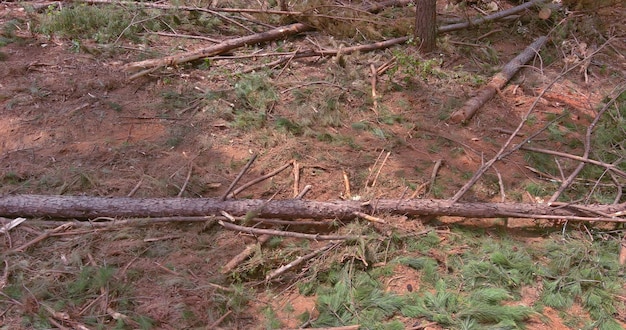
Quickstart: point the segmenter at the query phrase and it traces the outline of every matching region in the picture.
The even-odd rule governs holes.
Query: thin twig
[[[298,199],[302,199],[305,195],[306,193],[312,189],[312,185],[306,185],[303,189],[295,198]]]
[[[254,235],[267,235],[300,238],[312,240],[353,240],[363,237],[361,236],[335,235],[306,234],[302,233],[285,231],[268,229],[256,228],[249,227],[237,225],[230,223],[222,221],[217,222],[224,227],[224,228]]]
[[[72,228],[73,224],[71,223],[66,223],[60,226],[59,226],[54,229],[45,232],[34,239],[17,248],[11,251],[16,252],[22,252],[29,248],[29,247],[34,245],[44,240],[52,235],[52,234],[57,233],[68,230],[68,229]]]
[[[311,252],[303,256],[299,256],[293,261],[271,272],[266,276],[265,280],[270,281],[289,270],[308,260],[313,258],[322,253],[326,252],[326,251],[339,245],[340,243],[333,242],[326,245],[321,248]]]
[[[374,63],[370,64],[371,78],[371,92],[373,103],[373,109],[374,113],[378,116],[378,111],[377,113],[378,105],[378,97],[376,91],[377,76],[377,72],[378,72],[374,64],[372,64]]]
[[[249,187],[274,176],[281,172],[293,164],[293,161],[290,161],[279,168],[267,174],[260,177],[254,179],[244,184],[235,190],[226,197],[230,198],[233,198],[238,194]]]
[[[500,187],[501,202],[504,203],[506,199],[506,197],[503,180],[502,181],[502,177],[499,171],[494,167],[494,171],[496,172],[498,179],[499,189]]]
[[[438,172],[442,165],[444,159],[440,159],[436,161],[432,171],[430,179],[428,185],[428,190],[426,191],[425,196],[429,195],[432,190],[435,183]]]
[[[376,184],[377,180],[391,153],[391,151],[388,151],[382,163],[377,172],[376,176],[375,176],[371,185],[371,187],[374,187]]]
[[[624,86],[609,102],[608,101],[605,105],[597,114],[592,122],[588,127],[585,135],[584,146],[584,150],[582,158],[588,160],[591,147],[591,135],[595,127],[599,121],[602,116],[608,109],[616,100],[618,96],[624,92]],[[585,161],[581,161],[578,165],[566,180],[564,180],[559,188],[551,197],[548,201],[548,203],[552,203],[556,201],[566,189],[570,186],[573,181],[578,175],[585,165]]]
[[[189,163],[189,167],[187,175],[185,180],[178,194],[177,193],[177,197],[181,197],[183,194],[186,188],[191,177],[191,176],[193,169],[193,165],[191,161]]]
[[[154,33],[160,36],[173,37],[179,38],[196,39],[204,40],[209,41],[215,43],[219,43],[223,41],[216,39],[203,36],[190,35],[174,33],[158,32]]]
[[[241,171],[222,196],[221,199],[222,201],[226,200],[227,197],[234,187],[243,176],[248,170],[251,166],[252,164],[255,160],[257,156],[256,154],[253,154],[249,161],[248,162]]]
[[[293,189],[293,193],[294,197],[298,197],[300,190],[299,191],[300,173],[300,168],[299,163],[295,160],[293,160],[292,163],[293,167],[292,171],[293,171],[294,178]]]
[[[138,182],[133,188],[127,195],[127,197],[132,197],[138,190],[142,184],[144,179],[143,175]]]
[[[265,234],[258,237],[256,242],[247,245],[245,249],[237,255],[230,260],[220,271],[222,274],[226,274],[230,272],[239,264],[249,257],[253,253],[257,246],[257,245],[261,246],[273,236]],[[221,221],[219,223],[223,226],[228,223]],[[234,225],[234,226],[241,227],[241,226]]]
[[[386,223],[386,221],[380,218],[366,214],[362,212],[361,212],[356,211],[352,213],[356,216],[372,222],[378,223],[382,223],[382,224]]]
[[[342,174],[344,185],[344,196],[346,199],[350,199],[352,198],[351,193],[351,191],[349,179],[346,171],[344,170],[342,170]]]

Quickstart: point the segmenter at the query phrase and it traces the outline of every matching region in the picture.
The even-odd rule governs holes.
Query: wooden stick
[[[344,196],[346,199],[350,199],[352,198],[350,184],[348,176],[345,170],[342,170],[342,176],[344,184]]]
[[[267,174],[260,177],[254,179],[244,184],[235,190],[226,197],[230,198],[233,198],[238,194],[247,188],[255,184],[265,180],[274,176],[281,172],[293,164],[293,160],[292,162],[287,163],[281,167]]]
[[[376,176],[375,176],[371,185],[371,187],[374,187],[380,174],[388,159],[391,153],[391,151],[388,151],[384,159],[377,172]]]
[[[292,160],[293,170],[294,179],[293,188],[293,196],[296,197],[298,196],[300,192],[299,188],[300,174],[300,167],[296,160]]]
[[[192,172],[193,168],[193,165],[190,160],[189,165],[189,167],[187,175],[185,180],[178,194],[177,193],[177,197],[182,197],[183,194],[186,188],[191,177]]]
[[[221,198],[222,201],[226,200],[227,197],[234,187],[251,166],[252,164],[255,160],[257,156],[256,154],[253,154],[249,161],[248,162],[233,181]]]
[[[430,180],[428,184],[428,188],[425,194],[425,196],[429,195],[432,190],[433,185],[434,186],[438,172],[443,163],[443,159],[440,159],[436,161],[431,174]]]
[[[285,265],[278,268],[268,274],[265,279],[267,281],[271,281],[278,276],[295,267],[304,262],[313,258],[322,253],[326,252],[326,251],[339,245],[339,243],[329,243],[321,248],[311,252],[303,256],[299,256],[293,261]]]
[[[378,107],[378,103],[376,90],[377,76],[377,72],[378,72],[374,64],[372,64],[374,63],[370,64],[371,78],[371,91],[373,103],[373,109],[374,113],[378,116],[378,112],[377,111]]]
[[[596,115],[596,116],[590,125],[587,127],[584,144],[584,150],[582,158],[585,160],[588,160],[591,147],[591,135],[595,127],[599,121],[602,116],[606,111],[616,100],[618,96],[624,92],[623,86],[622,90],[617,93],[615,97],[614,97],[608,102],[605,105]],[[581,161],[568,178],[564,180],[559,188],[551,197],[548,201],[548,203],[552,203],[556,201],[561,195],[571,184],[578,175],[585,165],[585,161]]]
[[[613,164],[609,164],[591,159],[586,159],[582,157],[566,153],[545,149],[534,147],[530,147],[526,145],[520,147],[521,150],[524,150],[541,153],[567,158],[578,161],[587,163],[598,166],[603,167],[615,174],[620,176],[626,178],[626,173]]]
[[[382,224],[386,223],[385,220],[382,219],[377,217],[366,214],[362,212],[355,211],[354,214],[356,216],[372,222],[378,223],[382,223]]]
[[[480,108],[496,94],[517,72],[525,64],[538,54],[539,50],[547,40],[546,35],[538,38],[522,52],[503,67],[502,71],[495,75],[489,83],[477,95],[466,102],[464,106],[453,113],[450,118],[450,122],[455,123],[467,122],[476,112]]]
[[[266,235],[275,236],[290,237],[301,238],[318,241],[321,240],[353,240],[363,237],[361,236],[335,235],[306,234],[304,233],[277,230],[269,229],[255,228],[237,225],[219,220],[218,223],[227,229],[255,235]]]
[[[13,250],[15,252],[23,252],[31,246],[32,246],[42,241],[51,236],[51,234],[52,234],[68,230],[69,229],[73,227],[72,223],[66,223],[64,224],[59,226],[54,229],[45,232],[34,239],[19,247]]]
[[[223,275],[231,272],[234,268],[249,257],[254,251],[257,245],[261,246],[269,240],[273,236],[268,234],[264,234],[257,237],[257,241],[253,243],[247,245],[245,249],[237,255],[230,260],[220,271]],[[219,221],[220,225],[224,226],[225,222]],[[234,225],[234,226],[241,227],[241,226]]]

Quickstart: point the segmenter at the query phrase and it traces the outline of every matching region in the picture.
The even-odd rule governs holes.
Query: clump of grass
[[[269,78],[266,74],[257,73],[253,73],[241,76],[234,86],[236,98],[242,103],[242,108],[235,110],[233,126],[239,128],[248,129],[261,128],[265,123],[267,113],[272,105],[280,98]]]
[[[295,89],[291,92],[294,97],[297,119],[300,124],[304,127],[312,127],[318,125],[322,126],[339,127],[348,116],[343,110],[343,105],[346,100],[347,95],[344,91],[334,88],[326,88],[322,85],[314,87],[308,88]]]
[[[317,291],[317,297],[316,308],[320,313],[318,317],[312,324],[317,327],[327,327],[351,324],[359,324],[364,327],[380,327],[386,319],[390,317],[402,307],[403,299],[397,295],[386,293],[380,283],[370,276],[367,272],[359,271],[351,271],[352,267],[349,263],[330,279],[330,286],[320,286]]]
[[[547,306],[565,310],[575,302],[580,302],[591,318],[594,328],[616,329],[620,328],[612,316],[616,314],[618,303],[615,298],[621,291],[620,268],[615,254],[618,250],[619,241],[615,240],[595,240],[590,244],[579,239],[570,239],[566,240],[551,240],[544,246],[549,263],[540,269],[540,274],[543,279],[543,289],[541,300]]]
[[[42,18],[39,28],[42,33],[50,35],[54,34],[72,39],[78,39],[89,38],[101,43],[107,43],[113,41],[121,35],[128,37],[132,37],[136,36],[140,29],[139,25],[131,25],[132,14],[129,10],[116,6],[92,6],[84,4],[74,6],[65,6],[59,11],[52,9],[48,10]]]

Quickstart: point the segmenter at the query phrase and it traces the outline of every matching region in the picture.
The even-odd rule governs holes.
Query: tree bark
[[[178,198],[149,198],[66,196],[23,195],[8,195],[0,197],[0,217],[33,217],[91,219],[99,217],[125,218],[132,217],[204,216],[220,215],[223,210],[235,216],[249,215],[260,218],[271,218],[294,219],[302,218],[317,219],[352,219],[357,217],[356,212],[368,214],[395,214],[415,216],[455,216],[479,218],[493,218],[502,217],[560,219],[567,216],[571,219],[620,222],[626,221],[622,216],[626,214],[626,203],[615,205],[591,205],[585,206],[554,204],[502,203],[453,203],[447,200],[420,199],[416,200],[395,200],[387,199],[375,200],[365,203],[357,201],[330,201],[326,202],[294,199],[271,201],[252,199],[233,200]]]
[[[436,24],[436,0],[415,0],[416,14],[415,29],[414,36],[420,39],[418,48],[421,52],[426,53],[430,52],[436,48],[437,25]]]
[[[471,118],[479,108],[480,108],[488,101],[517,73],[522,66],[537,55],[540,49],[548,38],[545,35],[537,39],[521,53],[505,65],[502,70],[494,76],[487,86],[483,87],[481,91],[474,97],[468,100],[463,107],[454,112],[450,118],[450,122],[455,123],[465,122]]]

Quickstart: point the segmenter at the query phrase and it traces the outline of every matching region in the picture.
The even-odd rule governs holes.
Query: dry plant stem
[[[319,249],[300,257],[298,257],[293,261],[286,265],[282,266],[268,274],[265,279],[267,281],[271,281],[282,274],[291,269],[306,261],[311,259],[322,253],[326,252],[326,251],[339,245],[340,243],[333,242],[326,245]]]
[[[296,199],[299,194],[300,192],[299,186],[300,176],[300,168],[299,163],[295,160],[292,161],[293,169],[294,180],[293,189],[293,195]]]
[[[348,199],[352,199],[350,184],[348,176],[345,170],[342,170],[342,174],[344,185],[344,197]]]
[[[173,33],[158,32],[154,33],[160,36],[173,37],[179,38],[196,39],[204,40],[209,41],[215,43],[219,43],[223,41],[216,39],[203,36],[189,35]]]
[[[182,197],[183,194],[187,186],[192,174],[193,168],[193,166],[191,162],[189,162],[189,167],[187,175],[185,180],[178,194],[177,193],[177,197]]]
[[[503,180],[502,181],[502,177],[499,171],[494,167],[494,169],[497,175],[498,179],[499,189],[500,187],[501,202],[504,203],[506,199],[506,197]]]
[[[439,33],[447,32],[469,28],[473,26],[479,25],[487,22],[501,19],[518,13],[526,10],[537,5],[544,3],[547,0],[534,0],[525,3],[521,5],[505,10],[497,12],[493,14],[471,20],[467,22],[459,23],[440,27],[438,30]]]
[[[293,164],[293,161],[290,162],[285,164],[279,168],[267,174],[252,180],[244,184],[238,188],[233,191],[232,193],[228,194],[227,198],[233,198],[244,190],[253,185],[263,181],[276,175],[284,170]]]
[[[319,240],[354,240],[362,237],[360,236],[332,235],[307,234],[295,232],[267,229],[247,227],[234,224],[222,221],[218,221],[218,223],[227,229],[249,234],[256,235],[267,235],[300,238],[318,241]]]
[[[455,123],[466,122],[488,101],[495,96],[496,92],[503,88],[510,79],[519,71],[522,66],[533,58],[539,51],[548,38],[545,35],[537,39],[523,51],[504,66],[501,72],[497,73],[487,85],[474,97],[468,100],[463,107],[454,112],[450,118],[450,122]]]
[[[428,184],[428,189],[426,193],[425,192],[425,196],[429,195],[432,190],[433,185],[434,186],[437,175],[439,170],[442,165],[443,161],[444,160],[440,159],[436,161],[431,174],[430,180]]]
[[[234,268],[249,257],[253,253],[257,246],[257,245],[261,246],[269,240],[273,236],[268,234],[263,234],[258,236],[256,242],[247,245],[245,249],[237,255],[230,260],[220,271],[223,275],[231,272]],[[232,225],[238,227],[247,228],[249,227],[244,227],[219,221],[220,225],[224,226],[224,224]]]
[[[459,201],[463,196],[494,163],[519,149],[535,135],[532,135],[527,138],[521,143],[508,150],[506,150],[511,144],[513,140],[521,130],[524,125],[544,94],[558,81],[580,65],[578,63],[572,66],[560,74],[547,85],[537,96],[529,108],[529,110],[523,115],[522,119],[514,131],[510,135],[506,142],[502,146],[495,156],[477,170],[471,179],[451,198],[451,202],[455,203]],[[605,47],[603,46],[611,40],[609,40],[603,45],[599,47],[588,57],[592,57]]]
[[[312,185],[306,185],[303,189],[295,198],[298,199],[302,199],[306,194],[307,193],[312,189]]]
[[[377,70],[374,64],[370,64],[371,78],[371,91],[373,103],[373,109],[374,113],[378,116],[378,111],[377,113],[378,106],[378,102],[377,98],[378,98],[376,91],[377,75]]]
[[[383,219],[376,217],[360,212],[356,211],[358,212],[354,212],[354,215],[358,217],[362,218],[371,222],[380,223],[382,224],[387,223]]]
[[[5,265],[2,277],[0,279],[0,291],[4,289],[8,282],[8,278],[9,274],[8,269],[9,271],[9,265],[7,260],[5,258],[4,262],[4,266]]]
[[[226,200],[227,197],[234,187],[247,171],[248,171],[252,164],[255,160],[257,156],[256,154],[253,154],[249,161],[248,162],[233,181],[221,198],[222,201]]]
[[[127,197],[132,197],[138,190],[143,182],[143,175],[142,177],[129,193],[128,192]]]
[[[371,185],[371,187],[374,187],[376,184],[377,180],[391,153],[389,150],[386,155],[382,163],[377,172],[376,176],[375,176]]]
[[[17,248],[12,251],[15,252],[23,252],[31,246],[32,246],[44,240],[49,237],[53,234],[68,230],[72,227],[72,223],[66,223],[64,224],[44,233],[32,240]]]
[[[365,186],[367,187],[370,183],[371,176],[378,164],[381,158],[384,153],[384,149],[382,149],[379,154],[374,164],[369,171],[368,175],[365,181]]]
[[[621,184],[613,173],[609,172],[609,174],[611,177],[611,179],[614,183],[617,190],[617,191],[613,204],[618,204],[623,194],[623,189]]]
[[[622,87],[611,100],[604,105],[602,109],[598,112],[596,116],[592,122],[587,128],[584,144],[584,150],[582,158],[584,160],[588,160],[591,146],[591,135],[595,127],[602,116],[606,111],[610,107],[611,107],[616,100],[617,96],[621,95],[624,91],[624,87]],[[561,195],[571,184],[578,175],[585,165],[585,161],[581,161],[575,169],[566,180],[564,180],[559,188],[551,197],[548,201],[548,203],[552,203],[556,201]]]

